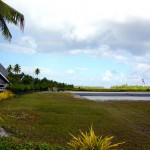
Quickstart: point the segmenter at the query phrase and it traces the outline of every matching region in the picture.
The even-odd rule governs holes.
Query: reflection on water
[[[142,100],[149,101],[150,99],[150,92],[70,92],[76,95],[76,97],[81,98],[85,98],[91,100],[99,101],[112,100]]]
[[[112,96],[114,97],[108,96],[82,96],[82,98],[85,98],[90,100],[99,101],[114,100],[146,100],[146,101],[150,100],[150,97],[140,97],[126,96]]]

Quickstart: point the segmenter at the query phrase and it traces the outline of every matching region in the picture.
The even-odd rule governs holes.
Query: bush
[[[120,143],[112,144],[112,139],[115,137],[111,136],[101,137],[95,135],[94,131],[91,126],[90,133],[85,133],[84,135],[84,133],[80,131],[81,135],[77,137],[73,136],[75,135],[70,135],[72,136],[72,140],[67,144],[72,148],[76,150],[107,150],[118,147],[119,145],[124,143],[125,142]]]
[[[17,139],[12,137],[1,137],[0,135],[0,150],[66,150],[66,148],[64,148],[58,145],[50,145],[45,143],[41,144],[37,143],[19,143],[21,142]]]
[[[96,136],[92,128],[91,126],[90,133],[84,133],[80,131],[81,135],[77,137],[70,135],[73,137],[71,141],[68,143],[66,143],[70,146],[67,148],[68,147],[63,147],[59,145],[50,145],[46,143],[30,143],[32,142],[26,143],[22,143],[21,140],[18,139],[13,137],[4,137],[0,136],[0,149],[5,150],[102,150],[117,149],[117,148],[119,145],[124,143],[125,142],[120,143],[112,144],[112,139],[114,138],[113,136],[101,137]]]
[[[4,92],[0,93],[0,100],[12,99],[12,98],[16,95],[11,92],[12,91],[5,90]]]

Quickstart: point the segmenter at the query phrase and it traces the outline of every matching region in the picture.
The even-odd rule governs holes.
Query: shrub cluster
[[[145,92],[149,92],[150,90],[150,86],[146,86],[132,85],[122,84],[124,85],[119,85],[113,86],[109,88],[97,87],[90,87],[92,88],[84,86],[79,86],[74,88],[74,91],[89,91],[93,92],[91,91],[98,92],[141,92],[139,91]]]
[[[105,150],[116,149],[119,145],[124,143],[125,142],[117,143],[113,144],[112,140],[115,138],[112,136],[108,136],[104,137],[100,136],[100,137],[95,135],[94,131],[91,126],[90,132],[89,130],[89,133],[83,133],[81,130],[80,133],[82,134],[77,137],[71,134],[72,138],[72,139],[68,144],[72,149],[77,150]]]
[[[59,90],[69,90],[73,89],[73,85],[69,85],[64,83],[60,83],[52,80],[48,80],[47,78],[40,79],[36,78],[34,78],[31,76],[23,74],[11,74],[13,73],[9,74],[8,78],[11,83],[11,85],[6,89],[10,90],[16,94],[28,93],[36,91],[42,91],[53,90],[54,87],[58,89]]]
[[[122,84],[124,85],[119,85],[113,86],[109,89],[114,90],[127,91],[150,91],[150,86],[147,86],[143,85],[145,86],[138,85],[134,85]]]
[[[16,94],[20,94],[33,92],[42,91],[47,91],[48,90],[48,86],[47,86],[40,84],[32,85],[28,84],[30,85],[20,84],[14,84],[9,86],[6,88]]]
[[[119,143],[112,143],[113,136],[100,137],[95,135],[94,131],[91,126],[90,132],[88,133],[84,133],[80,131],[81,135],[80,135],[77,137],[76,137],[72,135],[71,134],[72,138],[69,143],[66,143],[70,146],[68,147],[63,147],[59,145],[51,145],[43,143],[44,144],[30,143],[19,143],[21,142],[17,139],[12,137],[1,137],[0,135],[0,149],[5,150],[105,150],[116,149],[120,146],[119,145],[124,143],[125,142]]]
[[[19,140],[15,139],[17,138],[9,137],[0,137],[0,149],[3,150],[64,150],[66,149],[58,145],[51,145],[51,146],[48,144],[42,143],[44,144],[32,143],[20,143]]]
[[[0,93],[0,100],[4,100],[13,98],[13,97],[16,95],[11,92],[12,91],[5,90],[4,92]]]

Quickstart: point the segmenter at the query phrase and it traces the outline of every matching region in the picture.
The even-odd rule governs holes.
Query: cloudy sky
[[[21,66],[23,72],[27,73],[34,76],[34,69],[38,67],[41,71],[40,76],[41,78],[46,77],[46,78],[70,84],[88,86],[102,86],[109,87],[113,85],[127,84],[134,85],[143,85],[142,80],[143,78],[146,85],[150,85],[150,8],[149,10],[150,0],[42,0],[3,0],[8,4],[25,15],[25,29],[23,33],[16,26],[9,24],[9,27],[13,37],[10,43],[6,41],[0,35],[0,63],[7,67],[9,64],[14,65],[17,63]]]

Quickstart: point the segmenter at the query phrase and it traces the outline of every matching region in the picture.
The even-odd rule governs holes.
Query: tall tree
[[[13,71],[17,74],[19,74],[21,71],[21,66],[20,68],[19,64],[16,64],[14,67]]]
[[[12,73],[13,69],[13,68],[10,64],[7,68],[7,71],[10,73],[8,74]]]
[[[37,75],[37,78],[40,72],[40,69],[38,68],[36,68],[35,71],[35,75]]]
[[[24,16],[19,12],[10,6],[5,3],[1,0],[0,1],[0,29],[1,33],[5,40],[6,39],[10,41],[12,37],[12,36],[7,26],[6,22],[8,23],[12,23],[16,25],[19,25],[21,30],[25,29],[24,28]]]

